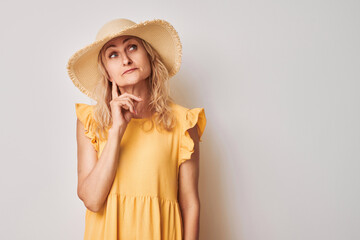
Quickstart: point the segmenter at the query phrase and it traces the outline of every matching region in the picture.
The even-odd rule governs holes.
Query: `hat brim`
[[[116,37],[124,35],[130,35],[138,37],[146,41],[159,53],[162,61],[168,70],[170,77],[174,76],[180,69],[182,53],[182,47],[178,33],[171,24],[164,20],[159,19],[155,19],[138,23],[125,28],[118,32],[106,36],[90,44],[74,53],[70,58],[67,65],[68,73],[75,86],[79,88],[81,92],[96,100],[93,92],[95,87],[101,76],[98,70],[97,61],[99,52],[106,42]]]

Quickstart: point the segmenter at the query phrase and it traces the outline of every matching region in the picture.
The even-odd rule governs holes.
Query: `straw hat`
[[[130,35],[138,37],[148,42],[159,54],[169,73],[170,78],[173,76],[179,71],[181,63],[182,47],[178,33],[170,23],[164,20],[158,19],[144,21],[137,24],[131,20],[120,18],[106,23],[97,33],[95,42],[90,44],[74,53],[69,60],[67,67],[68,73],[75,86],[82,92],[91,98],[96,100],[93,91],[96,85],[96,82],[100,80],[101,75],[98,70],[97,63],[98,55],[102,47],[112,38],[124,35]]]

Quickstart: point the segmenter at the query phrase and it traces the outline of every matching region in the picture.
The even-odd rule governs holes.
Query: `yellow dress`
[[[174,103],[171,106],[177,118],[176,128],[171,133],[154,127],[153,117],[145,119],[136,119],[132,118],[127,127],[120,144],[120,155],[118,168],[111,189],[103,207],[99,212],[93,212],[86,208],[84,240],[183,240],[183,225],[181,212],[178,201],[178,176],[180,164],[189,159],[194,149],[194,143],[187,130],[197,125],[200,141],[206,125],[205,113],[203,108],[197,108],[189,109]],[[75,107],[77,116],[84,126],[86,136],[90,138],[99,158],[107,140],[99,141],[94,133],[93,106],[76,102]]]

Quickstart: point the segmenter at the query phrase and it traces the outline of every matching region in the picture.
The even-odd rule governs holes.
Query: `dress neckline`
[[[136,122],[141,121],[150,120],[154,117],[155,113],[153,114],[149,117],[143,118],[131,118],[130,122],[131,121],[135,121]]]

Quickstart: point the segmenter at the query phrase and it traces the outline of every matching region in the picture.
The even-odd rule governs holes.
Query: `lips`
[[[136,68],[131,68],[133,69],[129,69],[124,72],[123,73],[123,74],[131,72],[134,70],[138,69]]]

